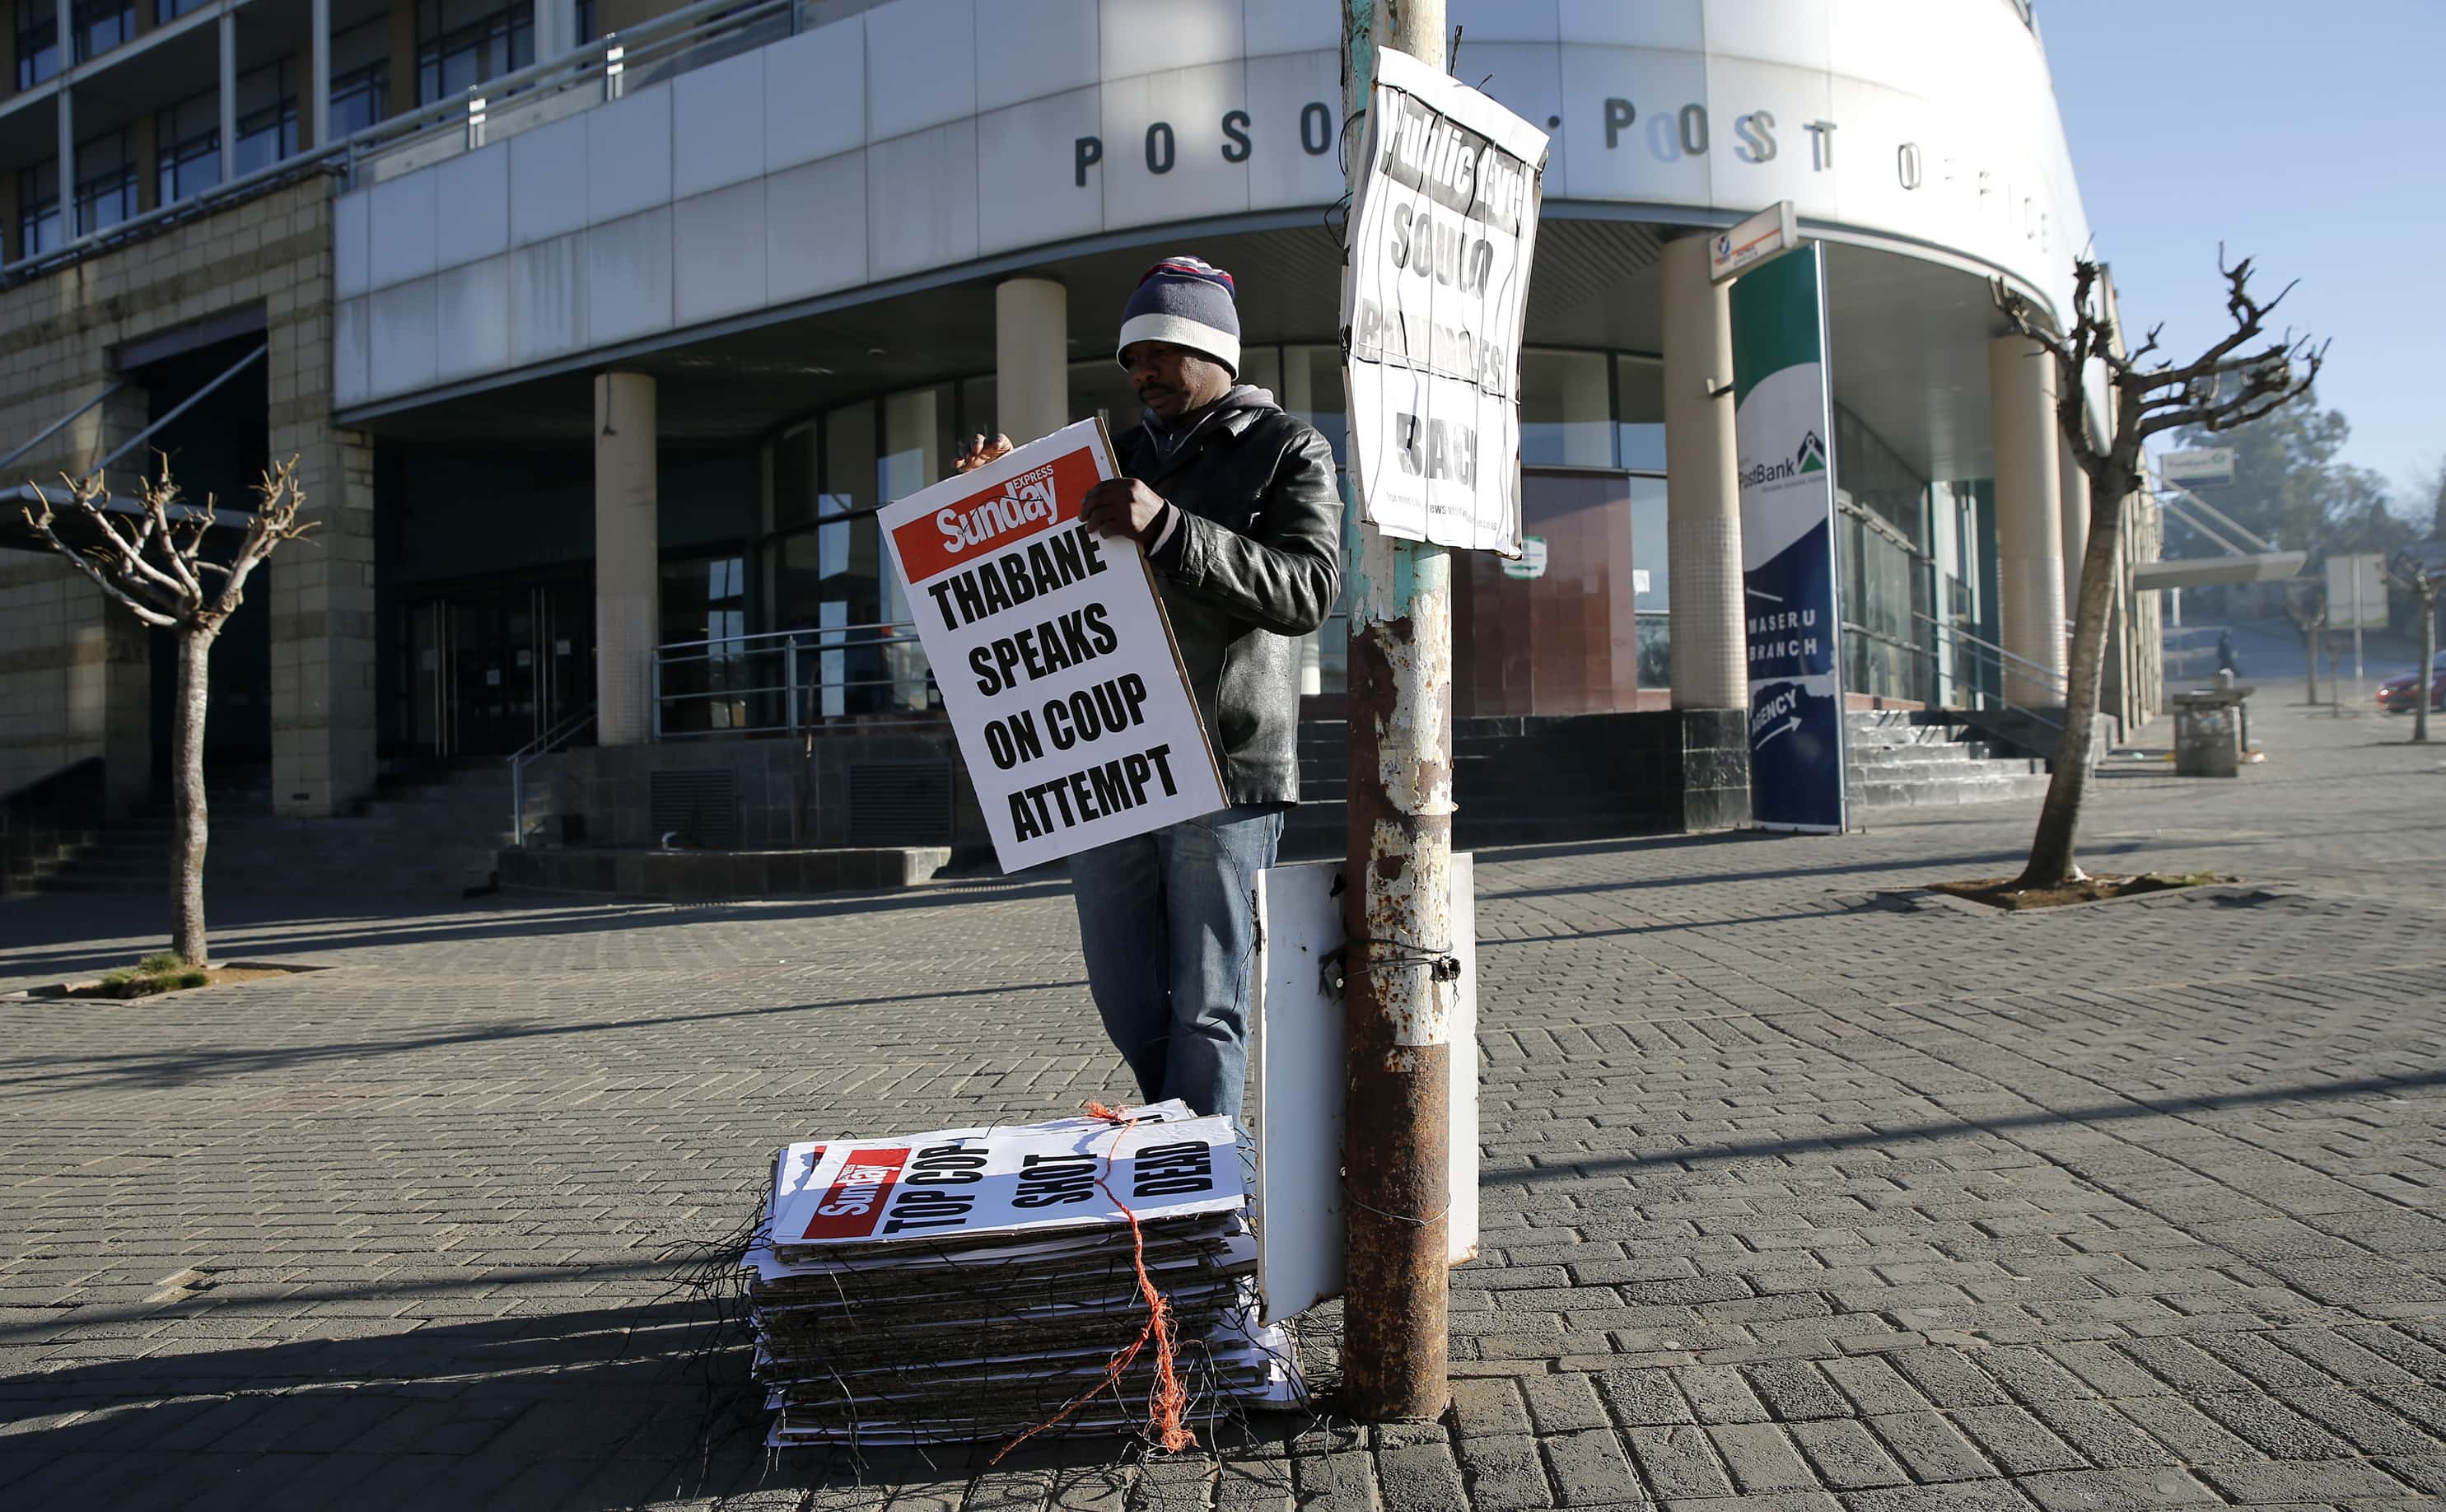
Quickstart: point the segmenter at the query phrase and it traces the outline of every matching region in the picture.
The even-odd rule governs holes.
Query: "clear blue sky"
[[[2217,243],[2256,259],[2255,290],[2301,281],[2277,316],[2334,340],[2319,394],[2353,425],[2344,460],[2381,472],[2395,487],[2399,511],[2413,513],[2409,490],[2446,458],[2446,373],[2439,361],[2446,293],[2446,2],[2415,0],[2038,0],[2036,8],[2081,194],[2098,250],[2112,267],[2125,317],[2137,331],[2162,319],[2167,348],[2186,359],[2228,330],[2215,265]]]

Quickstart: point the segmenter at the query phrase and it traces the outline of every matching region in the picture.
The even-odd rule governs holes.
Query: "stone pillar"
[[[2082,562],[2087,546],[2091,517],[2089,478],[2079,465],[2068,442],[2060,442],[2059,453],[2060,520],[2062,535],[2062,594],[2065,620],[2070,621],[2076,614]]]
[[[1665,242],[1662,259],[1665,412],[1667,475],[1671,697],[1674,709],[1748,709],[1737,451],[1731,388],[1733,374],[1728,290],[1710,281],[1706,237],[1693,235]]]
[[[1015,277],[1002,280],[996,288],[996,427],[1017,444],[1025,444],[1067,425],[1073,417],[1069,413],[1066,290],[1060,282],[1039,277]]]
[[[2003,681],[2005,698],[2025,708],[2061,704],[2065,652],[2060,442],[2055,408],[2055,369],[2051,356],[2025,337],[2007,335],[1992,339],[1989,350],[2001,640],[2006,653]]]
[[[594,379],[595,483],[595,565],[597,614],[597,739],[605,747],[643,744],[652,738],[654,710],[649,664],[659,638],[658,500],[655,379],[647,373],[609,372]]]

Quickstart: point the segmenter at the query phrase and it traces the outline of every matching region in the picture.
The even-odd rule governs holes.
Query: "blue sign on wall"
[[[1813,243],[1746,270],[1730,292],[1750,701],[1751,789],[1754,821],[1760,828],[1839,832],[1845,825],[1845,727],[1834,520],[1833,428],[1825,352],[1823,260],[1820,246]]]

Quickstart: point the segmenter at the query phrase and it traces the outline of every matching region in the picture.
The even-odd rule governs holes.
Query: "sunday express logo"
[[[1131,542],[1098,538],[1079,520],[1082,496],[1111,470],[1096,423],[1090,420],[1024,448],[978,474],[946,481],[887,507],[883,520],[909,590],[917,625],[1003,865],[1011,871],[1223,806],[1220,786],[1193,699],[1182,681],[1151,581]]]

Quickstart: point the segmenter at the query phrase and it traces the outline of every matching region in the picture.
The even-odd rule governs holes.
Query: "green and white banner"
[[[1744,270],[1730,293],[1750,699],[1751,785],[1754,822],[1762,828],[1839,833],[1845,825],[1845,730],[1834,535],[1831,398],[1826,362],[1824,279],[1821,248],[1815,242]]]

